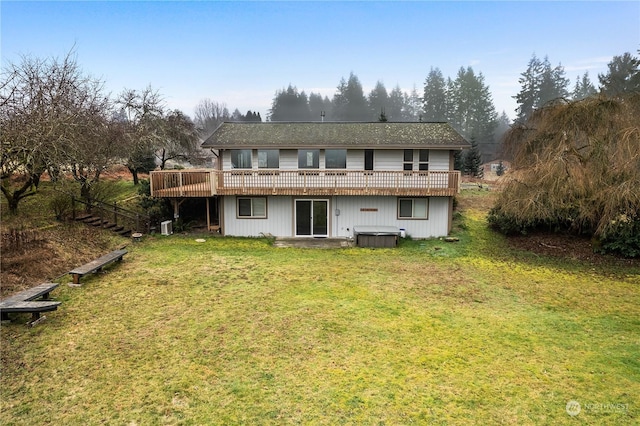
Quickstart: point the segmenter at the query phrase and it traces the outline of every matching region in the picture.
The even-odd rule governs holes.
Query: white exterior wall
[[[374,155],[374,170],[387,171],[403,171],[403,166],[404,150],[384,149],[386,150],[375,150]],[[429,170],[436,171],[449,171],[449,160],[450,150],[444,150],[430,149],[429,156]],[[280,169],[287,170],[294,170],[298,169],[298,151],[295,149],[281,149],[279,159]],[[364,170],[364,149],[351,149],[347,151],[347,170]],[[232,170],[230,150],[224,150],[222,153],[222,160],[223,170]],[[252,168],[257,170],[257,149],[252,150]],[[319,168],[324,170],[325,162],[324,150],[320,150]],[[414,170],[418,170],[419,149],[414,151]]]
[[[449,171],[450,159],[450,150],[435,150],[431,149],[429,155],[429,171]]]
[[[345,196],[343,197],[332,197],[331,204],[331,212],[334,216],[331,225],[333,237],[353,237],[353,226],[394,226],[405,229],[407,234],[414,238],[427,238],[444,236],[448,234],[449,212],[449,197],[429,197],[429,208],[428,219],[397,219],[398,197],[382,196],[363,196],[357,197]],[[339,216],[334,215],[337,208],[340,212]],[[378,211],[361,211],[361,209],[374,210]]]
[[[317,196],[313,199],[329,199],[329,237],[353,237],[353,227],[360,225],[394,226],[405,229],[407,234],[414,238],[426,238],[446,236],[448,232],[449,214],[449,197],[429,197],[429,214],[428,219],[397,219],[398,198],[389,196],[345,196],[327,197]],[[294,237],[294,199],[304,199],[309,197],[277,196],[267,196],[267,219],[238,219],[236,213],[236,196],[224,196],[224,203],[223,212],[224,234],[232,236],[259,236],[264,233],[282,237]],[[339,209],[339,215],[335,214]]]
[[[224,205],[222,210],[224,227],[224,234],[232,236],[260,236],[260,234],[271,234],[275,236],[292,236],[293,230],[293,204],[291,196],[267,197],[267,219],[259,219],[237,218],[237,207],[236,196],[225,196],[223,201]]]

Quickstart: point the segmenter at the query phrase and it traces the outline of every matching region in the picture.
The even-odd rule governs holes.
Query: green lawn
[[[640,282],[639,269],[594,266],[510,251],[501,237],[487,230],[482,212],[466,211],[459,242],[407,241],[398,249],[338,249],[334,250],[273,248],[266,239],[243,239],[190,235],[148,237],[142,243],[130,245],[124,262],[95,277],[85,278],[83,288],[60,287],[53,295],[64,303],[44,323],[29,329],[20,321],[2,325],[2,382],[0,388],[0,424],[103,424],[144,425],[167,424],[546,424],[637,424],[640,418]],[[569,417],[565,408],[570,399],[581,403],[581,413]]]

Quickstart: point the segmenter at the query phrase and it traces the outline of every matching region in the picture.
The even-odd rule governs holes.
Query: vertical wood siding
[[[449,201],[448,197],[429,197],[429,219],[401,220],[397,218],[397,197],[362,196],[356,197],[346,197],[332,197],[329,201],[329,221],[330,237],[353,237],[353,227],[358,225],[381,226],[394,226],[405,229],[407,233],[414,238],[426,238],[446,236],[448,232],[448,215]],[[224,206],[224,214],[225,234],[232,236],[259,236],[263,234],[271,234],[275,236],[290,237],[294,235],[294,214],[293,200],[300,197],[283,196],[267,197],[267,219],[238,219],[236,213],[236,196],[226,196]],[[336,215],[336,209],[340,211],[340,215]]]
[[[225,235],[234,236],[260,236],[260,234],[271,234],[275,236],[292,236],[293,226],[293,216],[292,197],[288,196],[272,197],[267,197],[267,219],[261,219],[237,218],[237,214],[236,210],[237,200],[237,196],[226,196],[224,204],[224,213]]]

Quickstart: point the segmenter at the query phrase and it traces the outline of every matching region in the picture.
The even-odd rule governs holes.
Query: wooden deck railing
[[[151,173],[152,195],[158,197],[206,197],[214,195],[375,195],[424,196],[453,196],[459,191],[460,173],[456,171],[362,171],[340,170],[262,170],[215,171],[211,170],[189,171],[157,171]]]
[[[152,171],[150,177],[151,195],[155,197],[168,198],[195,197],[210,197],[216,194],[217,178],[219,171],[215,170],[176,170]]]

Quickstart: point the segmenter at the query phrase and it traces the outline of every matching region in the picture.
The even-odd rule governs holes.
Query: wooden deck
[[[152,189],[151,196],[165,198],[208,197],[215,195],[353,195],[359,196],[368,195],[401,196],[452,196],[459,192],[460,173],[456,171],[384,171],[274,170],[241,170],[227,171],[202,170],[198,171],[156,171],[151,174]]]

